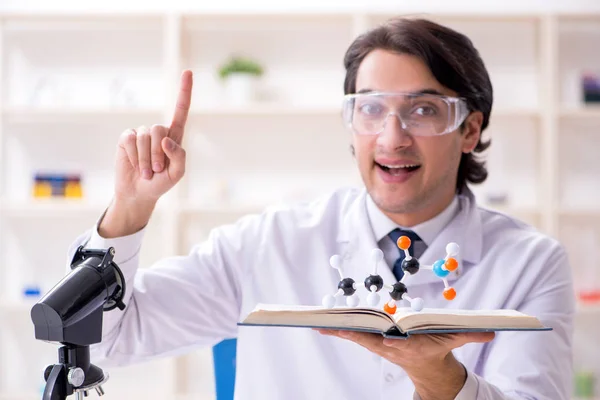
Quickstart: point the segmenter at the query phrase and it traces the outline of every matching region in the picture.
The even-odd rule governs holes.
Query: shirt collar
[[[398,225],[383,213],[375,204],[370,195],[366,195],[366,201],[367,215],[377,243],[384,238],[393,230],[397,228],[411,230],[417,234],[426,245],[429,245],[448,223],[458,214],[460,206],[457,195],[455,195],[451,203],[440,213],[431,219],[412,227],[403,227]]]

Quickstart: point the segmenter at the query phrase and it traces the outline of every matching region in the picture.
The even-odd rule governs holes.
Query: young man
[[[163,259],[151,268],[137,269],[143,234],[157,200],[180,180],[185,171],[185,152],[181,144],[191,97],[192,77],[186,70],[172,125],[125,131],[117,147],[115,199],[95,227],[75,241],[72,250],[82,244],[90,248],[113,247],[128,284],[126,310],[105,313],[103,342],[94,348],[94,359],[121,365],[181,352],[196,346],[210,346],[225,338],[238,337],[236,395],[240,399],[366,399],[566,399],[570,396],[572,321],[575,306],[569,265],[564,250],[556,241],[507,216],[479,208],[466,184],[485,181],[486,169],[474,156],[488,145],[481,142],[481,132],[487,127],[492,106],[492,88],[484,64],[468,39],[458,33],[424,20],[396,19],[357,38],[346,53],[344,120],[353,133],[353,150],[365,185],[364,190],[340,189],[309,204],[273,209],[214,230],[207,241],[194,247],[188,255]],[[324,295],[335,292],[340,278],[328,263],[334,253],[342,257],[344,274],[360,282],[371,272],[370,251],[379,246],[389,267],[379,271],[386,282],[399,280],[403,272],[394,266],[401,253],[394,243],[400,227],[413,238],[414,248],[423,263],[430,264],[444,254],[447,242],[460,244],[459,268],[447,277],[458,294],[451,303],[442,296],[444,285],[433,274],[421,273],[403,277],[411,297],[423,297],[427,307],[512,308],[539,317],[553,331],[413,337],[405,341],[387,341],[376,335],[279,328],[237,327],[237,323],[259,303],[319,305]],[[358,296],[366,298],[366,288],[361,287]]]

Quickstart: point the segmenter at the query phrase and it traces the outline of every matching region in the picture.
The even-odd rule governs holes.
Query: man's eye
[[[374,115],[380,113],[382,108],[379,105],[375,104],[362,104],[359,109],[361,113],[369,115]]]
[[[414,112],[415,113],[421,116],[432,116],[437,114],[436,109],[432,107],[428,106],[420,106],[415,109]]]

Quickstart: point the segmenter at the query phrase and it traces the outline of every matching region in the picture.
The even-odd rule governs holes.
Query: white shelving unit
[[[392,13],[344,12],[323,14],[233,13],[56,14],[44,15],[0,14],[0,307],[0,399],[38,399],[44,365],[56,362],[56,347],[35,341],[28,310],[35,300],[23,299],[22,288],[29,284],[39,284],[44,292],[60,279],[65,270],[67,248],[78,234],[91,227],[112,196],[113,155],[119,134],[126,128],[170,122],[180,71],[189,67],[196,73],[193,100],[185,141],[188,158],[186,178],[162,202],[151,222],[142,257],[146,267],[163,256],[186,253],[192,244],[205,238],[210,229],[275,202],[306,199],[337,186],[361,184],[348,148],[350,137],[341,124],[339,109],[344,75],[342,57],[355,35],[401,12]],[[525,220],[564,241],[570,253],[578,289],[590,285],[600,286],[599,254],[600,242],[600,158],[600,106],[585,106],[580,100],[578,77],[583,68],[600,72],[600,56],[594,46],[600,41],[600,15],[549,14],[497,15],[454,13],[428,16],[467,33],[478,47],[491,74],[495,91],[495,106],[487,134],[493,141],[488,155],[490,174],[488,182],[474,190],[482,202]],[[146,399],[182,398],[214,399],[210,349],[201,349],[189,355],[110,371],[105,398],[114,399],[130,395]],[[240,107],[227,102],[216,72],[221,63],[234,54],[250,55],[266,67],[257,102]],[[84,200],[36,200],[31,197],[33,174],[40,169],[82,173]],[[600,375],[599,356],[590,352],[597,345],[579,329],[576,362]],[[578,329],[599,322],[598,306],[580,307]],[[503,203],[489,203],[491,197],[505,197]]]

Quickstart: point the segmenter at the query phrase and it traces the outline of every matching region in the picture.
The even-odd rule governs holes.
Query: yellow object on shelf
[[[36,182],[34,185],[33,192],[33,196],[36,198],[45,198],[52,197],[53,193],[52,192],[52,186],[50,183],[44,182]]]
[[[81,184],[79,182],[73,181],[71,182],[67,182],[65,186],[64,196],[70,198],[80,198],[83,196]]]

